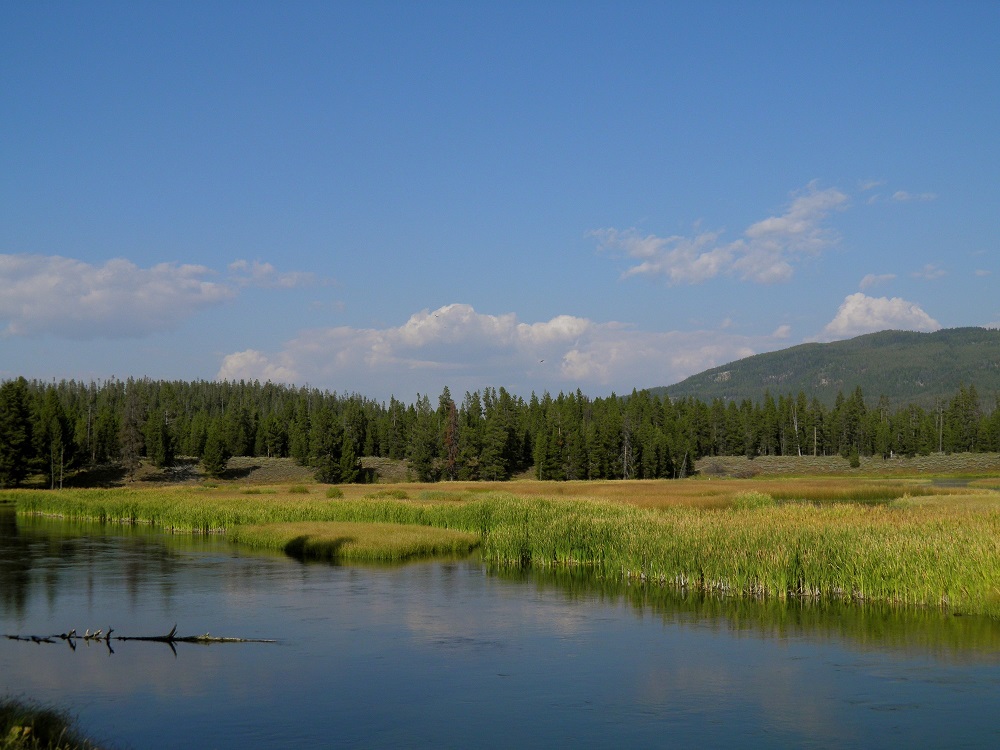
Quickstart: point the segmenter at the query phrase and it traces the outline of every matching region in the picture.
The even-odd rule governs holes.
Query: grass
[[[225,530],[239,542],[342,559],[361,532],[337,524],[396,525],[369,530],[374,548],[393,536],[410,534],[414,526],[465,532],[480,540],[482,558],[500,567],[582,570],[608,581],[649,581],[683,590],[776,599],[815,598],[943,608],[947,611],[1000,617],[1000,494],[986,490],[935,488],[916,480],[781,479],[660,482],[566,483],[517,482],[494,486],[436,485],[405,485],[410,492],[391,487],[371,495],[370,488],[345,486],[342,499],[332,503],[318,493],[301,495],[285,490],[269,496],[248,496],[237,488],[206,491],[196,489],[20,491],[0,493],[0,499],[14,498],[20,511],[92,518],[108,522],[152,523],[168,529],[207,532]]]
[[[908,477],[980,477],[1000,474],[1000,453],[958,453],[954,454],[934,453],[929,455],[910,458],[900,456],[885,460],[880,456],[860,457],[860,468],[851,469],[848,459],[838,456],[759,456],[751,460],[741,456],[722,456],[701,458],[695,466],[703,475],[754,476],[799,476]]]
[[[451,529],[384,523],[332,522],[293,522],[285,523],[237,527],[228,533],[232,541],[251,547],[281,550],[301,559],[329,560],[400,561],[424,556],[466,555],[481,543],[478,535]]]
[[[66,713],[49,707],[32,704],[25,701],[7,697],[0,700],[0,750],[96,750],[96,745],[79,736]]]

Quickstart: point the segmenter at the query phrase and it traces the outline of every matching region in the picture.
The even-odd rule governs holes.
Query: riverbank
[[[67,713],[57,709],[9,697],[0,698],[0,750],[98,750],[98,746],[79,735]]]
[[[636,581],[728,596],[829,598],[943,608],[949,612],[1000,617],[1000,493],[962,488],[935,488],[925,483],[822,479],[803,480],[576,483],[512,483],[504,487],[448,485],[343,488],[343,498],[328,498],[316,488],[296,486],[286,488],[178,487],[149,490],[124,489],[3,492],[0,498],[12,499],[21,513],[44,513],[116,523],[149,523],[178,532],[230,532],[235,540],[256,535],[256,543],[279,547],[310,555],[300,528],[269,525],[308,522],[312,537],[328,541],[315,547],[317,557],[336,560],[345,535],[331,523],[392,524],[377,531],[383,539],[412,532],[413,527],[430,527],[475,535],[485,560],[503,567],[586,568],[607,580]]]

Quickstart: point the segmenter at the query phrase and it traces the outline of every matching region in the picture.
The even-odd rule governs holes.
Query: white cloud
[[[859,186],[860,191],[867,192],[883,186],[886,184],[886,180],[873,180],[860,181]]]
[[[991,275],[992,271],[984,269],[977,269],[974,274],[978,277],[986,277]]]
[[[783,324],[778,327],[773,333],[772,331],[771,337],[777,339],[786,339],[790,337],[791,331],[791,325]]]
[[[786,281],[792,277],[795,263],[805,256],[816,256],[837,239],[824,225],[827,215],[846,204],[847,196],[835,189],[818,190],[813,182],[804,193],[795,197],[784,213],[761,220],[748,227],[741,238],[728,243],[720,244],[721,231],[702,232],[689,237],[685,236],[658,237],[654,235],[641,236],[634,230],[621,231],[611,228],[591,232],[603,249],[617,251],[638,262],[623,273],[623,278],[640,275],[664,276],[670,284],[699,283],[721,275],[735,275],[743,280],[764,283]]]
[[[233,282],[239,286],[245,287],[249,286],[265,288],[291,288],[308,285],[316,282],[315,274],[300,272],[279,272],[271,263],[263,262],[257,260],[251,261],[241,259],[229,264],[228,268]]]
[[[881,330],[894,329],[925,331],[934,331],[942,326],[916,304],[900,298],[871,297],[859,292],[845,298],[833,320],[824,329],[824,337],[830,339],[845,338]]]
[[[215,274],[205,266],[165,263],[143,269],[124,259],[112,259],[99,266],[60,256],[23,255],[0,255],[0,321],[7,321],[2,333],[8,336],[25,336],[47,334],[82,339],[130,337],[170,329],[197,311],[232,299],[236,292],[226,284],[210,280]]]
[[[282,364],[278,361],[271,361],[262,353],[256,350],[249,349],[244,351],[227,355],[218,377],[222,379],[237,380],[241,377],[240,373],[253,372],[256,379],[263,381],[294,383],[299,380],[299,373],[290,367]]]
[[[892,194],[891,199],[896,202],[924,202],[936,200],[936,194],[927,192],[916,194],[902,190],[898,190]]]
[[[783,345],[789,329],[783,325],[771,336],[748,337],[724,331],[648,332],[617,322],[598,322],[565,314],[540,322],[521,322],[513,312],[497,315],[481,314],[466,304],[455,304],[416,313],[401,325],[379,329],[339,327],[304,331],[271,354],[251,349],[226,355],[216,377],[223,379],[253,379],[305,383],[385,398],[392,394],[406,399],[417,392],[437,393],[447,384],[455,393],[501,385],[521,394],[533,390],[618,390],[667,385],[707,368]]]
[[[933,264],[926,264],[921,270],[913,272],[913,277],[928,280],[935,280],[943,277],[947,275],[947,272]]]
[[[859,283],[859,289],[864,290],[893,280],[896,278],[896,274],[866,274]]]
[[[175,328],[184,320],[203,310],[236,299],[239,288],[248,286],[283,287],[299,284],[311,279],[309,274],[280,273],[269,263],[238,261],[229,267],[232,277],[220,281],[218,273],[202,265],[163,263],[144,269],[127,260],[119,258],[96,264],[60,256],[0,254],[0,321],[3,336],[52,335],[65,338],[87,340],[110,338],[138,337]]]

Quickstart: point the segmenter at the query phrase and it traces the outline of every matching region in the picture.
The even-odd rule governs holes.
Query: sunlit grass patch
[[[732,504],[735,509],[744,510],[748,510],[758,508],[773,507],[776,503],[775,498],[769,494],[760,492],[745,492],[736,494],[733,498]]]
[[[479,545],[479,535],[450,529],[386,523],[334,522],[295,522],[239,527],[229,532],[229,538],[234,542],[253,547],[281,550],[300,558],[332,561],[341,560],[396,561],[428,556],[466,554]]]

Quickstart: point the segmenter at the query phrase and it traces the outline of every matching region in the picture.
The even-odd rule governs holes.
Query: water
[[[118,748],[421,747],[723,747],[880,747],[905,743],[921,747],[1000,747],[1000,623],[988,619],[838,606],[809,606],[677,597],[656,589],[604,587],[583,577],[494,573],[475,559],[384,567],[305,565],[283,556],[250,555],[230,547],[223,540],[14,517],[0,509],[0,633],[37,635],[114,626],[116,635],[161,635],[177,624],[179,633],[280,639],[277,644],[177,644],[117,642],[70,647],[0,640],[0,691],[69,708],[85,732]]]

